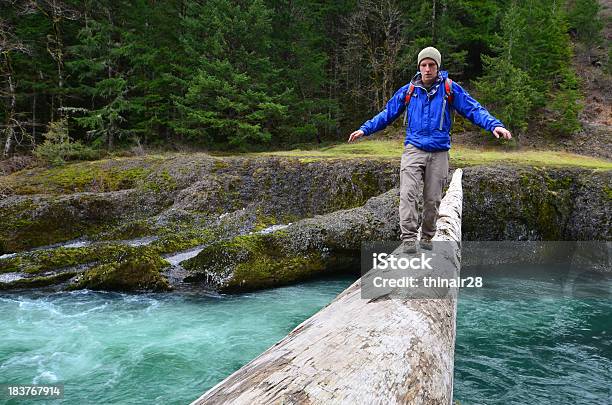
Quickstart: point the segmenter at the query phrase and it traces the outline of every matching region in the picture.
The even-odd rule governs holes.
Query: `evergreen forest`
[[[580,127],[578,116],[583,105],[580,78],[573,63],[577,43],[584,56],[579,63],[593,63],[592,50],[606,46],[601,33],[605,23],[598,13],[601,5],[595,0],[313,0],[1,0],[0,7],[0,144],[3,157],[19,153],[76,160],[126,146],[145,145],[169,150],[183,144],[195,148],[231,150],[259,150],[313,143],[344,141],[349,133],[385,106],[386,100],[416,73],[416,56],[422,47],[433,45],[443,53],[443,68],[516,133],[523,133],[536,125],[540,136],[557,137],[569,136]]]

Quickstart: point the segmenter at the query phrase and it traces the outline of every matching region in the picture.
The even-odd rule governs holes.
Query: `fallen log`
[[[454,348],[456,324],[456,299],[452,296],[440,299],[406,299],[394,298],[370,300],[361,298],[361,279],[349,287],[327,306],[298,326],[283,339],[198,398],[192,404],[330,404],[341,403],[364,404],[447,404],[452,403]],[[459,264],[459,244],[461,237],[461,215],[462,205],[461,170],[456,170],[448,190],[441,204],[437,232],[434,240],[454,243],[457,271]]]

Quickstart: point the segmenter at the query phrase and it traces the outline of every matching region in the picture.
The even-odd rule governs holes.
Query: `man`
[[[423,205],[422,234],[420,244],[423,249],[432,250],[431,239],[436,231],[436,224],[443,188],[447,180],[449,168],[450,131],[452,126],[451,108],[455,110],[475,124],[491,132],[497,138],[511,139],[511,133],[494,117],[460,86],[449,79],[447,71],[440,71],[441,55],[437,48],[427,47],[419,53],[417,62],[418,72],[412,79],[410,83],[400,88],[388,102],[385,109],[363,124],[360,129],[351,133],[348,141],[352,142],[363,136],[369,136],[389,125],[406,110],[406,134],[400,172],[400,205],[399,209],[402,249],[403,253],[415,253],[418,226],[417,193],[420,181],[424,182],[423,193]]]

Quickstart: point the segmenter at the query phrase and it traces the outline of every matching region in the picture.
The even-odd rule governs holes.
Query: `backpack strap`
[[[407,108],[409,104],[413,93],[414,93],[415,86],[411,83],[409,89],[406,94],[405,99],[405,104]]]
[[[403,124],[406,125],[407,123],[408,110],[408,106],[410,102],[413,92],[414,94],[415,86],[411,83],[409,88],[406,94],[405,99],[405,105],[406,109],[405,111],[404,120]]]
[[[452,103],[454,98],[453,96],[452,89],[452,85],[453,81],[449,78],[446,78],[445,81],[445,98],[447,98],[450,103]]]

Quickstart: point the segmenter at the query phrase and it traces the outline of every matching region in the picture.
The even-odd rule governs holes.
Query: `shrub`
[[[49,124],[47,132],[44,135],[45,141],[36,147],[33,152],[36,157],[52,165],[60,165],[69,160],[94,160],[100,158],[100,152],[83,144],[79,141],[73,141],[68,134],[68,127],[66,118],[58,121],[54,121]]]
[[[578,81],[576,75],[569,69],[562,74],[562,80],[557,90],[552,93],[552,99],[549,105],[551,112],[548,127],[553,135],[568,136],[580,129],[579,115],[583,107],[582,97],[578,89]]]

